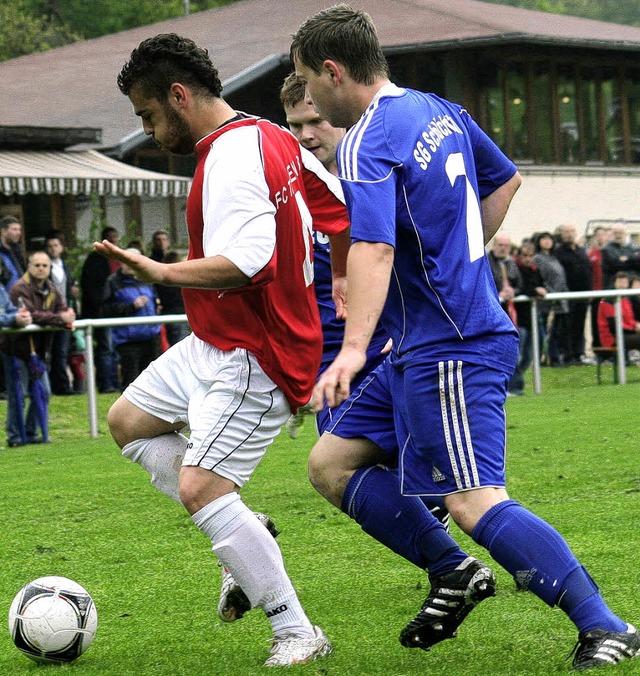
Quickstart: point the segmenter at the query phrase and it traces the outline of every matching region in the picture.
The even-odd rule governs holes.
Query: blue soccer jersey
[[[344,335],[345,324],[344,320],[336,318],[336,310],[332,295],[332,276],[329,238],[321,232],[313,231],[314,249],[314,278],[316,298],[320,314],[323,334],[323,351],[318,378],[334,360],[341,348]],[[373,336],[367,351],[367,362],[360,373],[356,377],[354,387],[361,381],[363,377],[378,365],[384,358],[381,352],[388,340],[388,336],[385,330],[379,324]]]
[[[382,88],[356,125],[350,129],[338,148],[338,168],[350,215],[352,241],[384,242],[395,248],[394,270],[381,320],[393,340],[394,361],[408,353],[419,351],[426,360],[456,359],[511,370],[517,353],[517,331],[499,302],[491,271],[485,254],[480,202],[516,174],[516,167],[485,134],[462,107],[431,95],[389,84]]]

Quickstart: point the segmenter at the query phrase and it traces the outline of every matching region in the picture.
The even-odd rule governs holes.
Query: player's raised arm
[[[157,262],[139,253],[124,250],[107,241],[94,242],[94,249],[108,258],[117,260],[127,265],[133,269],[137,278],[145,282],[162,284],[168,286],[210,289],[228,289],[241,287],[249,283],[249,277],[245,274],[233,263],[223,256],[216,256],[168,264]]]

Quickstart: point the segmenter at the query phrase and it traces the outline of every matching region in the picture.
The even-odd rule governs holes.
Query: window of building
[[[570,165],[591,164],[626,165],[640,163],[640,69],[626,66],[619,56],[605,55],[600,59],[583,51],[572,60],[563,53],[549,51],[548,57],[540,50],[527,55],[512,53],[506,58],[487,61],[480,57],[472,61],[478,106],[476,116],[485,130],[508,155],[518,162]]]
[[[629,113],[629,133],[631,160],[631,164],[640,164],[640,69],[629,69],[627,72],[627,78],[628,88],[627,97]]]

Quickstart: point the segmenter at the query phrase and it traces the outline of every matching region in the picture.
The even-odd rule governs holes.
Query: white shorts
[[[241,487],[246,483],[290,414],[289,405],[283,393],[264,372],[253,355],[243,348],[228,352],[222,351],[191,335],[173,346],[147,367],[134,382],[127,387],[123,396],[137,407],[151,415],[171,423],[183,422],[189,425],[191,432],[183,466],[197,466],[205,468],[233,481]]]

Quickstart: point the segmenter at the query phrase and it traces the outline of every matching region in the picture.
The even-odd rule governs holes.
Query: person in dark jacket
[[[118,270],[107,278],[102,304],[102,311],[105,317],[134,317],[157,316],[156,295],[153,285],[137,280],[132,269],[124,263]],[[160,324],[137,324],[139,325],[118,326],[111,329],[114,345],[120,357],[120,386],[122,392],[160,353]],[[139,249],[127,249],[127,251],[140,253]]]
[[[70,270],[63,258],[64,248],[64,234],[58,231],[52,231],[47,234],[44,241],[45,248],[51,260],[50,280],[56,288],[66,304],[76,310],[76,305],[78,290]],[[54,332],[51,350],[51,358],[49,366],[49,373],[52,393],[56,395],[69,395],[74,393],[68,374],[68,362],[72,336],[71,332]]]
[[[156,230],[152,236],[152,245],[149,257],[153,260],[160,262],[162,262],[169,249],[169,238],[168,233],[164,230]]]
[[[569,291],[585,291],[592,290],[592,272],[591,263],[586,249],[577,243],[577,233],[576,226],[572,224],[562,224],[560,228],[560,242],[556,247],[554,254],[564,268]],[[569,307],[567,349],[565,356],[565,365],[581,364],[585,348],[585,326],[587,311],[589,304],[588,299],[569,300]]]
[[[638,248],[629,238],[627,229],[624,223],[617,223],[611,229],[611,238],[603,248],[602,255],[603,285],[604,289],[609,289],[614,288],[614,280],[617,272],[625,272],[629,274],[634,274],[640,271],[640,252]]]
[[[24,308],[30,312],[33,322],[43,326],[54,326],[71,330],[75,319],[75,311],[67,306],[49,279],[50,269],[50,260],[47,252],[33,252],[29,257],[27,271],[11,288],[9,294],[14,305],[20,309]],[[6,355],[17,358],[17,363],[24,399],[32,390],[33,380],[39,379],[45,392],[46,406],[51,392],[47,370],[36,373],[29,365],[31,353],[35,353],[41,362],[47,363],[53,338],[52,331],[30,334],[15,334],[1,337],[0,350]],[[7,434],[9,445],[21,445],[22,441],[19,404],[15,391],[8,390]],[[42,437],[37,436],[39,424],[36,407],[31,397],[27,412],[25,425],[27,443],[38,443],[44,439],[46,429],[41,429]],[[5,366],[10,366],[5,359]]]
[[[0,282],[0,328],[13,329],[23,328],[32,322],[31,313],[25,308],[18,309],[12,301],[4,285]],[[14,393],[17,387],[20,387],[19,380],[15,380],[15,372],[13,358],[10,354],[0,352],[0,363],[3,367],[3,374],[7,373],[3,382],[11,393]],[[15,413],[13,409],[16,403],[14,395],[8,404],[7,417],[7,424],[11,418],[15,418]],[[9,438],[6,443],[11,447],[17,446],[22,444],[22,439],[13,439]],[[9,436],[9,425],[7,425],[7,431]],[[7,394],[4,398],[8,398]]]
[[[16,217],[8,215],[0,219],[0,257],[4,265],[2,269],[3,278],[0,281],[9,291],[13,285],[26,271],[26,264],[21,244],[22,234],[22,225]]]
[[[517,323],[520,341],[518,360],[515,371],[509,382],[508,389],[509,394],[518,396],[524,394],[525,385],[524,374],[531,364],[533,356],[532,348],[533,344],[531,316],[531,306],[529,302],[520,302],[516,304]],[[515,261],[519,269],[521,282],[520,294],[535,298],[542,298],[546,296],[547,292],[539,270],[533,261],[535,253],[535,245],[530,241],[521,246],[519,255]]]
[[[120,264],[116,262],[108,260],[93,250],[87,257],[82,269],[80,286],[81,290],[82,318],[102,318],[102,303],[106,281],[110,274],[115,273]],[[112,393],[119,391],[119,386],[117,369],[118,363],[118,355],[113,346],[111,328],[95,328],[94,333],[96,344],[96,377],[98,390],[102,393]],[[116,244],[119,236],[117,229],[110,227],[105,227],[101,233],[101,241],[105,239]]]
[[[155,288],[158,298],[160,306],[160,313],[164,315],[175,314],[185,314],[185,309],[182,294],[182,290],[180,287],[155,284]],[[190,328],[188,322],[180,323],[166,324],[165,328],[168,345],[171,346],[183,339],[190,333]],[[175,263],[181,259],[177,251],[168,251],[161,262],[168,263]]]

